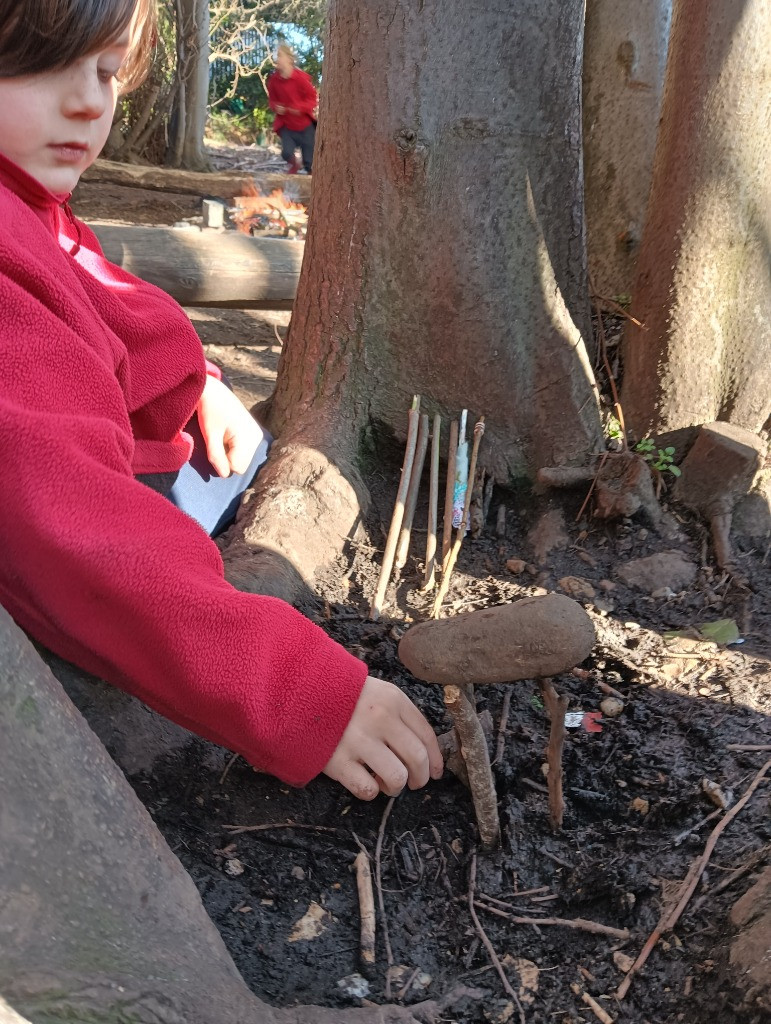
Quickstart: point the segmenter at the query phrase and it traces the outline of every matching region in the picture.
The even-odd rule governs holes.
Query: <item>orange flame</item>
[[[291,230],[304,233],[308,216],[307,207],[288,198],[281,189],[275,189],[269,196],[255,195],[235,197],[231,216],[238,230],[248,234],[258,225],[268,233],[286,234]]]

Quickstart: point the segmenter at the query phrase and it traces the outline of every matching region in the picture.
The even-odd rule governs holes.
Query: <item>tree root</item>
[[[311,598],[316,590],[320,573],[336,563],[349,541],[356,537],[362,514],[369,502],[368,494],[358,474],[345,459],[328,455],[321,448],[298,440],[283,444],[275,442],[268,461],[256,479],[254,488],[247,493],[234,526],[225,536],[222,555],[228,580],[240,590],[278,597],[293,604]],[[341,599],[342,593],[324,593],[331,600]]]
[[[550,734],[547,752],[548,771],[549,812],[552,828],[558,831],[562,826],[564,811],[562,755],[565,735],[564,721],[569,699],[567,695],[559,696],[550,679],[541,679],[540,686],[543,700],[550,719]]]

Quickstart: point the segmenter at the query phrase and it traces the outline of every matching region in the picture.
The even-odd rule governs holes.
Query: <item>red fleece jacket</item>
[[[293,131],[302,131],[311,124],[314,111],[318,101],[316,90],[309,75],[299,69],[295,69],[288,79],[284,78],[276,71],[268,78],[268,94],[271,108],[275,110],[277,106],[299,111],[299,114],[277,114],[273,126],[274,131],[279,132],[283,126]]]
[[[204,386],[206,366],[200,341],[184,313],[168,295],[106,262],[95,236],[37,182],[0,155],[0,545],[0,602],[33,637],[66,659],[132,693],[174,721],[243,755],[257,768],[300,786],[323,770],[351,716],[367,673],[366,667],[288,605],[276,599],[239,593],[225,581],[218,549],[199,526],[166,499],[135,479],[134,474],[176,470],[189,458],[190,439],[180,431],[193,412]]]

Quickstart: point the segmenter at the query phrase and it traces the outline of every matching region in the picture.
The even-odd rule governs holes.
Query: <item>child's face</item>
[[[56,195],[73,191],[81,174],[97,157],[109,135],[119,87],[116,76],[128,54],[130,34],[127,30],[122,37],[100,51],[83,57],[63,69],[32,75],[0,79],[0,151]]]

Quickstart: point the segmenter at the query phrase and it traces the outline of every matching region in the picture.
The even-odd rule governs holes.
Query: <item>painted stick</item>
[[[445,564],[450,550],[452,539],[452,515],[455,479],[455,470],[459,433],[459,425],[457,420],[453,420],[450,425],[450,431],[447,468],[447,477],[443,525],[443,535],[441,559],[442,567]]]
[[[402,569],[406,563],[409,550],[412,526],[416,508],[428,444],[429,428],[429,418],[427,414],[421,414],[414,461],[405,506],[405,512],[396,550],[394,566],[398,570]]]
[[[428,526],[423,591],[431,590],[435,585],[435,570],[437,543],[439,476],[440,443],[441,437],[441,417],[437,413],[433,420],[429,492]]]
[[[459,440],[456,454],[452,522],[453,527],[457,529],[461,524],[463,517],[467,492],[469,485],[469,479],[473,480],[469,473],[468,452],[468,446],[466,430],[467,418],[467,410],[463,409],[460,419]]]
[[[458,556],[465,534],[468,522],[471,497],[471,490],[467,488],[465,501],[460,525],[456,531],[454,542],[443,568],[443,575],[440,587],[434,603],[432,617],[438,619],[442,604],[449,588],[452,572]],[[474,426],[474,436],[469,476],[472,480],[476,470],[479,447],[484,430],[484,416]]]
[[[420,396],[415,395],[409,414],[407,438],[401,476],[393,513],[385,548],[378,585],[371,603],[369,617],[374,621],[379,618],[392,569],[396,547],[403,519],[406,499],[414,461],[419,421]]]

